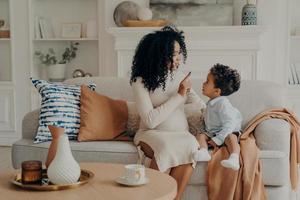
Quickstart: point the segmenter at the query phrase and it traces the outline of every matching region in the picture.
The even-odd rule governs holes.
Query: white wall
[[[13,43],[13,48],[15,57],[13,59],[13,68],[14,72],[12,73],[16,76],[13,77],[15,86],[15,95],[16,125],[16,132],[17,138],[21,136],[21,122],[24,116],[28,111],[30,103],[30,94],[29,90],[24,90],[24,85],[28,85],[29,89],[29,84],[28,78],[30,75],[29,67],[24,66],[29,66],[29,62],[30,58],[28,49],[29,49],[29,40],[24,40],[21,38],[29,38],[29,32],[24,31],[29,27],[29,23],[28,16],[29,16],[28,11],[23,9],[27,5],[26,1],[13,0],[11,5],[13,8],[15,13],[18,13],[18,15],[14,15],[10,11],[12,20],[17,21],[22,23],[12,23],[15,24],[11,28],[15,35],[13,36],[16,38]]]
[[[286,51],[288,29],[287,2],[290,0],[257,0],[258,20],[258,25],[266,26],[267,32],[262,35],[261,48],[258,58],[258,79],[274,81],[284,84],[286,80],[285,69],[287,60]],[[104,24],[101,25],[100,32],[102,37],[104,49],[102,57],[105,60],[101,63],[100,67],[104,74],[102,75],[116,75],[117,61],[116,54],[113,49],[114,41],[111,35],[106,33]],[[108,0],[104,2],[100,1],[106,9],[105,12],[101,13],[101,18],[104,18],[106,26],[115,26],[113,20],[112,13],[110,17],[108,12],[113,13],[114,7],[122,0]],[[246,1],[247,0],[235,0],[234,3],[235,10],[234,15],[234,25],[240,25],[241,10]],[[136,1],[143,5],[147,4],[147,0]],[[109,1],[109,4],[104,4]]]
[[[290,33],[291,36],[295,36],[296,35],[296,39],[295,37],[291,37],[290,47],[290,63],[298,63],[300,62],[300,58],[299,54],[300,50],[300,39],[298,38],[300,35],[300,10],[299,12],[300,4],[300,0],[291,0],[289,1],[293,4],[290,5],[291,9],[290,16],[291,20],[289,29]],[[296,34],[296,27],[298,29]]]
[[[100,39],[101,40],[103,44],[102,49],[100,44],[100,48],[99,52],[101,52],[100,59],[100,66],[99,72],[100,72],[99,76],[116,76],[117,74],[117,55],[115,51],[114,50],[114,41],[113,36],[107,33],[105,29],[108,27],[112,26],[116,26],[113,19],[113,12],[115,8],[119,3],[123,1],[124,0],[109,0],[109,3],[105,3],[108,1],[106,0],[100,0],[100,9],[98,10],[101,10],[100,15],[101,23],[99,27]],[[149,0],[132,0],[142,6],[145,6],[149,4]],[[102,72],[103,74],[100,73]]]
[[[262,41],[262,49],[259,55],[258,64],[259,75],[258,79],[266,80],[275,81],[279,83],[285,84],[287,79],[286,71],[287,55],[288,29],[288,0],[257,0],[258,14],[258,24],[263,25],[267,27],[267,31],[261,39]]]
[[[13,115],[12,125],[12,129],[7,131],[0,131],[0,144],[10,144],[21,136],[21,122],[23,117],[30,109],[30,103],[31,85],[27,78],[30,77],[29,27],[28,12],[28,4],[29,0],[23,1],[15,0],[11,0],[11,8],[14,12],[10,12],[11,26],[13,40],[12,41],[12,55],[15,55],[12,59],[12,70],[13,78],[11,85],[2,85],[2,89],[9,90],[9,95],[11,94],[12,98],[11,103],[15,106],[9,114]],[[287,60],[287,38],[289,33],[288,22],[288,2],[295,1],[296,5],[292,7],[294,13],[299,13],[300,0],[257,0],[258,14],[258,24],[266,27],[266,31],[261,38],[261,50],[258,56],[258,79],[276,81],[283,84],[287,77],[285,72]],[[114,50],[114,43],[113,36],[107,33],[105,29],[107,25],[114,25],[112,15],[114,8],[121,0],[99,0],[98,8],[99,10],[99,32],[100,36],[99,55],[99,76],[117,76],[117,56]],[[242,6],[246,0],[235,0],[234,6],[237,8],[234,14],[234,22],[236,25],[240,24],[240,15]],[[291,27],[300,26],[300,15],[292,16]],[[149,0],[134,0],[142,5],[146,5]],[[295,102],[299,101],[295,95]],[[104,4],[109,1],[111,4]]]
[[[295,33],[295,27],[299,27],[300,29],[300,9],[299,11],[300,7],[300,0],[289,0],[291,1],[293,6],[291,6],[291,30],[290,30],[292,35],[296,34]]]
[[[29,38],[29,34],[28,29],[29,26],[28,21],[28,10],[23,8],[28,8],[27,1],[11,0],[10,3],[10,18],[11,24],[10,24],[12,43],[11,42],[12,56],[12,83],[5,84],[1,84],[0,89],[3,89],[1,95],[5,98],[6,93],[9,97],[8,108],[3,109],[5,110],[0,109],[1,114],[7,112],[10,117],[9,121],[6,123],[11,124],[11,127],[5,128],[1,127],[0,136],[0,145],[7,145],[11,144],[18,139],[21,138],[21,122],[24,115],[29,112],[30,104],[30,99],[29,84],[28,77],[30,77],[29,58],[29,42],[27,38]],[[3,90],[8,91],[3,93]]]

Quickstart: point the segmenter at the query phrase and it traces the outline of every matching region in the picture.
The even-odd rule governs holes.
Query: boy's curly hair
[[[150,33],[144,36],[139,43],[135,51],[135,54],[133,58],[131,75],[130,84],[136,81],[137,77],[141,77],[144,85],[149,91],[153,91],[157,88],[161,87],[165,89],[166,80],[168,76],[169,70],[171,71],[171,76],[173,68],[168,70],[168,63],[173,64],[172,58],[174,53],[174,44],[176,40],[179,44],[180,50],[183,56],[183,62],[185,62],[187,55],[185,40],[184,36],[182,31],[177,30],[175,26],[170,26],[170,25],[162,28],[161,30]]]
[[[217,63],[210,69],[210,73],[213,75],[214,79],[214,83],[216,88],[220,88],[221,90],[221,96],[227,96],[235,92],[240,88],[240,84],[241,80],[240,79],[240,75],[236,69],[233,69],[228,66],[227,66]]]

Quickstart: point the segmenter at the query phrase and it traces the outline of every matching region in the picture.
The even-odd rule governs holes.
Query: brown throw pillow
[[[78,136],[78,141],[108,140],[112,140],[118,137],[122,132],[126,131],[126,126],[128,118],[128,110],[127,106],[126,101],[120,100],[114,100],[106,96],[102,95],[90,90],[87,86],[83,85],[81,87],[81,96],[80,101],[81,105],[80,110],[80,118],[81,116],[80,128]]]

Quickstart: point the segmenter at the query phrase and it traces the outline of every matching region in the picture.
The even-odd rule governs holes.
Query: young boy
[[[200,146],[198,151],[193,153],[193,157],[195,161],[209,161],[211,157],[208,151],[208,143],[214,147],[223,145],[225,143],[230,154],[229,159],[220,161],[222,166],[236,170],[240,169],[239,160],[240,148],[238,142],[240,134],[242,119],[240,112],[235,108],[232,105],[226,97],[227,96],[237,91],[240,86],[240,76],[237,70],[231,69],[230,67],[220,64],[216,64],[211,68],[206,81],[203,83],[202,92],[205,96],[209,97],[206,110],[204,114],[205,132],[196,134],[196,138]]]

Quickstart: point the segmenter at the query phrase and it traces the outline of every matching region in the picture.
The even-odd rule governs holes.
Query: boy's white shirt
[[[207,104],[206,109],[204,113],[205,128],[207,132],[207,133],[211,138],[217,145],[222,145],[224,142],[227,135],[233,132],[242,130],[241,129],[242,119],[241,113],[234,107],[232,105],[228,99],[224,96],[220,96],[213,99],[207,102]]]

